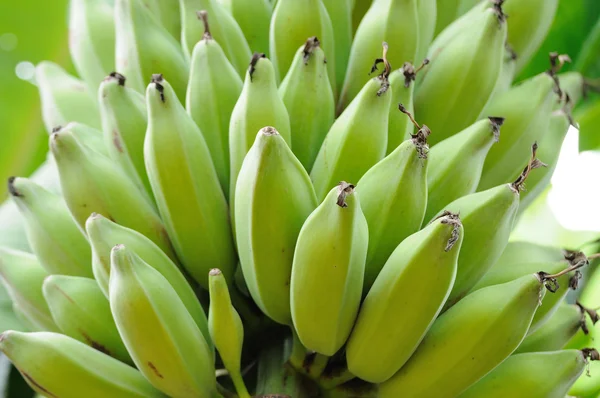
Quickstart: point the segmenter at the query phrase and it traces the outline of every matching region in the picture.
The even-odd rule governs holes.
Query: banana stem
[[[230,374],[230,376],[233,382],[236,391],[239,397],[240,398],[251,398],[251,396],[248,392],[243,379],[240,373],[241,372],[235,372],[234,374]]]
[[[340,371],[334,374],[326,375],[321,375],[321,378],[319,380],[319,384],[322,388],[326,390],[330,390],[335,388],[357,377],[349,371],[346,366]]]
[[[318,380],[328,363],[329,357],[315,352],[311,352],[303,346],[296,332],[292,326],[292,350],[288,362],[299,372],[314,380]]]

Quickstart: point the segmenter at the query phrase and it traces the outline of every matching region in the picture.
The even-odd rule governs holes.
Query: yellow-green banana
[[[384,52],[383,61],[386,67],[381,74],[367,82],[361,91],[352,102],[336,120],[328,132],[311,171],[311,176],[318,199],[322,200],[334,185],[343,180],[350,181],[358,181],[368,169],[385,157],[387,147],[388,125],[389,110],[391,105],[392,90],[389,84],[390,65],[386,60],[387,45],[384,41]]]
[[[179,42],[165,29],[141,0],[115,0],[116,58],[115,64],[118,71],[127,77],[130,87],[143,94],[150,77],[155,73],[162,73],[167,77],[173,86],[180,100],[184,100],[189,72],[189,60],[185,57]]]
[[[48,61],[43,61],[36,66],[35,77],[39,92],[42,110],[42,118],[47,131],[50,135],[54,128],[75,121],[83,123],[95,128],[100,128],[101,125],[93,95],[88,90],[84,82],[68,74],[60,66]]]
[[[28,253],[6,248],[0,248],[0,280],[3,284],[14,305],[18,308],[19,314],[25,319],[27,324],[35,331],[59,331],[52,318],[50,311],[42,293],[42,286],[44,279],[49,275],[41,266],[35,256]]]
[[[138,255],[142,260],[162,274],[176,292],[190,314],[205,337],[206,341],[211,344],[209,336],[206,315],[196,296],[192,287],[183,274],[168,256],[153,242],[138,232],[115,223],[99,214],[94,214],[86,221],[86,229],[92,248],[92,266],[95,278],[100,288],[107,298],[109,297],[109,283],[111,270],[110,263],[110,254],[113,247],[118,244],[123,244]]]
[[[415,92],[415,112],[420,121],[428,125],[434,133],[431,138],[431,144],[433,145],[458,132],[475,122],[492,95],[501,71],[506,35],[506,18],[499,3],[495,3],[482,12],[478,12],[469,19],[469,23],[460,25],[455,34],[443,45],[429,54],[431,64],[424,72],[420,83]],[[487,111],[486,115],[497,115],[508,116],[501,113]]]
[[[458,133],[440,142],[430,150],[430,164],[427,176],[427,185],[428,193],[425,220],[430,220],[434,215],[443,210],[446,205],[464,196],[475,192],[480,178],[486,156],[490,148],[500,139],[500,128],[504,121],[503,117],[490,117],[477,122]]]
[[[290,125],[294,127],[291,133],[292,146],[296,155],[306,170],[310,171],[320,148],[327,133],[334,122],[335,106],[335,100],[332,92],[326,67],[327,63],[324,52],[321,48],[319,38],[311,37],[298,50],[289,71],[279,87],[279,93],[287,109],[290,119]]]
[[[332,22],[326,8],[321,0],[279,0],[275,6],[271,20],[269,36],[270,56],[273,62],[276,78],[278,82],[282,81],[290,68],[297,50],[309,37],[315,36],[319,38],[326,56],[328,73],[332,91],[336,94],[336,69],[335,65],[336,57]]]
[[[11,361],[34,390],[46,397],[70,397],[104,398],[108,396],[115,398],[166,398],[167,396],[156,389],[135,369],[76,340],[61,334],[48,332],[24,333],[13,331],[6,331],[0,337],[0,349]]]
[[[194,47],[202,38],[205,30],[203,25],[198,19],[198,11],[205,10],[209,16],[211,21],[211,34],[214,38],[221,46],[232,64],[240,76],[243,77],[248,65],[248,60],[251,56],[252,52],[240,27],[229,11],[215,0],[179,0],[181,13],[182,29],[182,45],[186,53],[191,55]]]
[[[209,273],[209,290],[210,296],[209,321],[209,328],[211,337],[228,372],[234,384],[236,391],[240,398],[250,398],[250,397],[241,374],[240,366],[244,333],[243,325],[239,315],[232,304],[225,278],[219,269],[212,269]]]
[[[91,253],[88,241],[73,219],[65,202],[62,197],[45,189],[31,180],[26,178],[10,177],[8,181],[9,192],[22,215],[29,245],[41,264],[48,273],[93,277],[92,270],[90,266],[90,259]]]
[[[299,235],[294,255],[291,280],[291,311],[294,328],[302,344],[308,349],[324,355],[330,356],[337,352],[346,341],[354,324],[361,300],[364,270],[368,243],[368,227],[353,185],[342,182],[328,193],[325,199],[309,217],[303,225]]]
[[[57,275],[50,275],[43,281],[43,294],[56,324],[63,333],[123,362],[132,364],[131,359],[120,337],[110,311],[109,302],[93,279],[80,277]]]
[[[526,353],[512,355],[478,382],[457,397],[462,398],[503,398],[507,397],[516,398],[564,398],[575,381],[585,371],[589,360],[599,360],[599,353],[593,349],[585,349],[583,350],[563,350],[559,351]]]
[[[70,122],[63,126],[56,126],[52,131],[52,133],[67,132],[72,133],[77,140],[79,142],[88,148],[105,156],[108,156],[108,152],[103,139],[103,135],[101,131],[78,122]]]
[[[118,163],[140,190],[150,195],[152,194],[145,167],[143,155],[143,147],[147,124],[147,115],[144,96],[126,85],[126,77],[116,72],[112,72],[100,85],[98,98],[102,120],[102,127],[104,138],[104,144],[110,157]]]
[[[383,40],[389,43],[389,50],[387,57],[392,66],[398,67],[405,62],[417,63],[417,54],[419,42],[419,26],[417,6],[417,0],[375,0],[362,20],[356,32],[350,53],[346,75],[338,103],[338,113],[345,109],[354,99],[369,80],[369,71],[374,60],[380,57],[380,44]]]
[[[389,257],[396,248],[405,238],[419,230],[422,223],[427,201],[427,184],[428,152],[427,139],[428,131],[425,126],[414,137],[401,144],[389,155],[367,171],[357,184],[357,188],[361,201],[361,208],[367,220],[369,236],[369,244],[365,270],[363,295],[366,295],[377,276]]]
[[[406,362],[415,351],[437,316],[450,292],[456,276],[458,254],[460,250],[463,237],[463,229],[457,214],[447,213],[436,219],[425,228],[402,241],[388,259],[364,301],[346,347],[346,357],[349,371],[361,379],[374,383],[384,382],[394,375]]]
[[[241,95],[237,101],[231,115],[229,130],[230,169],[230,186],[229,193],[231,201],[235,194],[235,186],[238,174],[246,154],[252,145],[259,130],[266,126],[273,126],[291,147],[290,120],[286,108],[278,92],[273,65],[269,59],[265,58],[264,54],[255,53],[252,58],[248,67]]]
[[[123,245],[116,245],[111,252],[111,273],[109,286],[111,311],[122,339],[138,369],[157,388],[172,397],[213,397],[216,393],[215,369],[213,363],[213,355],[200,330],[175,291],[160,273]]]
[[[230,161],[229,156],[229,126],[231,113],[241,92],[243,83],[237,72],[227,58],[225,53],[219,43],[213,39],[209,29],[209,15],[205,12],[201,12],[201,16],[205,25],[205,32],[202,38],[194,47],[191,57],[191,64],[186,101],[186,108],[188,113],[198,126],[203,135],[207,145],[222,188],[227,199],[229,196]]]
[[[333,35],[335,47],[336,88],[341,88],[344,80],[351,47],[353,38],[352,19],[352,6],[355,0],[322,0],[325,7],[331,20],[333,31]],[[367,3],[367,0],[361,0],[361,2]]]
[[[236,238],[241,267],[250,293],[256,303],[264,313],[277,322],[287,325],[291,325],[290,300],[290,280],[294,250],[300,229],[307,218],[317,206],[317,200],[309,176],[283,139],[273,127],[265,127],[259,131],[254,144],[246,156],[240,172],[236,191],[235,206]]]
[[[85,0],[71,0],[69,10],[69,48],[72,60],[79,75],[85,82],[91,93],[95,92],[105,76],[114,68],[115,54],[114,1],[106,0],[95,1]]]
[[[525,336],[535,312],[545,292],[542,275],[535,274],[522,277],[514,281],[482,289],[466,297],[439,317],[435,322],[409,361],[390,379],[379,386],[379,398],[427,398],[438,396],[441,392],[448,397],[455,397],[481,378],[503,361],[516,349]]]
[[[219,0],[220,3],[230,12],[237,22],[242,30],[251,50],[268,54],[269,48],[269,30],[273,7],[268,0]]]

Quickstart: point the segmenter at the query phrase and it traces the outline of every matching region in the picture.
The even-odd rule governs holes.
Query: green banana
[[[596,350],[591,349],[583,350],[567,350],[548,352],[525,353],[513,355],[464,392],[457,397],[462,398],[476,398],[480,397],[495,398],[507,397],[516,398],[564,398],[573,384],[581,374],[583,374],[589,360],[599,360],[600,356]]]
[[[268,54],[269,48],[269,29],[272,13],[272,6],[268,0],[219,0],[220,3],[230,12],[237,22],[242,30],[251,50]]]
[[[516,349],[525,336],[535,312],[544,294],[544,276],[535,274],[525,276],[511,282],[481,289],[466,297],[439,317],[435,322],[409,361],[390,379],[379,386],[379,396],[383,398],[401,397],[410,398],[426,398],[436,396],[442,391],[444,396],[453,397],[458,395],[498,365]],[[462,246],[461,253],[466,249]]]
[[[428,194],[427,199],[427,210],[425,214],[425,220],[429,220],[444,208],[444,206],[466,195],[472,194],[477,188],[486,156],[492,146],[499,140],[501,127],[504,121],[503,117],[489,117],[473,124],[462,131],[440,142],[430,150],[430,164],[427,179]]]
[[[499,2],[481,12],[476,13],[468,19],[469,23],[460,25],[453,37],[442,45],[433,43],[432,47],[439,46],[438,50],[430,49],[429,57],[431,64],[424,73],[415,94],[415,112],[421,121],[429,126],[435,132],[430,143],[433,145],[458,132],[475,122],[492,95],[501,71],[506,35],[506,21]],[[487,111],[486,115],[500,115],[509,117],[501,113]]]
[[[436,23],[437,19],[437,0],[417,0],[418,31],[418,47],[415,62],[421,62],[426,58],[430,44],[431,44],[435,36]]]
[[[369,80],[368,72],[374,59],[379,58],[379,45],[383,40],[389,43],[389,51],[386,57],[392,65],[399,65],[406,61],[415,63],[419,44],[419,20],[417,8],[417,0],[375,0],[362,20],[356,32],[349,57],[346,75],[338,103],[338,113],[342,112],[355,98]]]
[[[320,354],[331,356],[341,348],[350,334],[360,305],[364,271],[368,242],[368,227],[353,185],[343,182],[329,192],[325,199],[308,218],[301,229],[295,249],[291,276],[290,297],[291,311],[294,328],[300,340],[305,347]]]
[[[43,269],[34,255],[28,253],[6,248],[0,248],[0,280],[3,284],[14,305],[18,308],[20,314],[31,328],[36,331],[59,331],[53,320],[46,302],[42,294],[42,284],[48,273]]]
[[[586,326],[585,313],[580,306],[562,302],[550,319],[535,331],[529,334],[518,347],[515,353],[536,352],[541,352],[561,350],[581,329],[583,333]]]
[[[564,260],[564,254],[562,250],[558,248],[550,246],[546,246],[527,241],[511,241],[506,246],[506,247],[494,265],[494,268],[501,269],[505,267],[510,267],[516,264],[530,262],[532,258],[539,262],[556,262]]]
[[[191,57],[191,69],[186,100],[186,108],[188,113],[200,129],[207,145],[222,188],[227,199],[229,196],[230,161],[229,156],[229,125],[231,113],[242,90],[243,83],[237,72],[226,57],[225,53],[219,43],[213,39],[209,29],[207,12],[201,12],[201,16],[205,26],[205,32],[202,38],[194,47]]]
[[[148,129],[146,133],[144,155],[149,178],[165,228],[181,263],[194,279],[206,289],[208,288],[208,273],[214,264],[218,264],[226,277],[232,277],[237,262],[230,224],[226,200],[220,185],[216,171],[212,163],[209,150],[199,129],[178,100],[173,88],[161,75],[154,75],[152,83],[148,87],[146,95],[148,114]]]
[[[92,266],[95,278],[101,290],[108,299],[109,295],[109,283],[111,270],[110,261],[110,251],[116,244],[123,244],[138,255],[142,260],[161,273],[178,295],[204,336],[209,345],[211,344],[205,313],[196,296],[192,287],[183,274],[168,256],[153,242],[138,232],[115,223],[99,214],[91,214],[86,223],[86,231],[92,247]]]
[[[584,397],[597,397],[600,393],[600,362],[596,361],[590,363],[586,372],[578,378],[569,391],[569,396]],[[589,343],[594,347],[598,346],[598,327],[594,327],[589,330],[589,336],[586,336]]]
[[[180,397],[211,397],[216,394],[215,373],[212,353],[202,334],[176,292],[160,273],[123,245],[117,245],[111,251],[111,273],[109,286],[111,311],[122,339],[138,369],[156,388],[171,396]]]
[[[211,19],[211,34],[214,38],[222,47],[229,60],[241,77],[243,77],[248,65],[248,60],[251,56],[252,52],[242,30],[230,12],[215,0],[179,0],[181,13],[182,29],[182,38],[181,42],[185,52],[191,55],[197,42],[201,40],[205,30],[202,23],[198,21],[198,11],[205,10]]]
[[[352,8],[352,29],[354,33],[355,33],[362,20],[372,4],[373,0],[351,0]]]
[[[559,74],[557,76],[561,90],[568,96],[568,100],[565,98],[566,105],[569,107],[574,107],[578,105],[580,101],[585,97],[586,91],[589,88],[588,83],[584,77],[578,71],[571,71]]]
[[[436,37],[448,26],[457,19],[458,13],[458,9],[460,5],[461,0],[436,0],[437,12],[437,16],[436,20],[434,37]]]
[[[59,131],[50,136],[50,148],[56,160],[63,194],[68,207],[79,227],[83,230],[87,219],[92,212],[100,213],[124,226],[134,229],[146,236],[158,245],[166,252],[170,254],[172,249],[164,227],[150,199],[140,191],[132,186],[132,182],[123,171],[107,157],[80,143],[71,131]]]
[[[390,65],[386,58],[387,48],[387,43],[383,42],[383,59],[386,68],[379,76],[371,79],[367,83],[353,101],[335,121],[326,136],[311,171],[311,176],[318,199],[322,200],[327,194],[332,186],[343,180],[358,181],[368,169],[385,157],[387,145],[389,109],[391,105],[392,90],[389,84]]]
[[[99,90],[99,100],[104,144],[110,157],[118,163],[136,185],[144,192],[152,194],[145,167],[143,155],[143,147],[147,124],[147,115],[144,96],[126,85],[126,77],[116,72],[112,72],[101,84]]]
[[[115,55],[114,3],[109,0],[93,1],[87,0],[71,0],[69,8],[69,47],[71,58],[79,75],[85,82],[89,91],[95,93],[102,80],[114,67]]]
[[[450,292],[456,276],[458,254],[460,250],[463,237],[462,225],[457,214],[447,213],[436,219],[425,228],[402,241],[388,259],[364,301],[346,347],[346,357],[349,371],[358,377],[372,383],[380,383],[389,379],[405,364],[416,349],[441,310],[444,302]]]
[[[428,155],[427,137],[429,132],[425,125],[413,137],[400,145],[389,155],[367,171],[357,184],[357,190],[360,194],[361,208],[368,223],[369,243],[365,269],[363,295],[366,295],[374,281],[391,254],[404,239],[419,230],[422,223],[427,201],[427,185]]]
[[[13,331],[6,331],[0,337],[0,349],[13,363],[30,386],[44,397],[73,397],[104,398],[108,396],[115,398],[166,398],[166,395],[157,390],[135,369],[76,340],[61,334],[48,332],[24,333]]]
[[[174,38],[179,41],[181,37],[181,14],[178,0],[142,0],[143,4],[150,12],[161,26]]]
[[[169,78],[180,100],[184,100],[189,72],[189,62],[184,55],[179,43],[159,22],[141,0],[115,0],[116,58],[115,64],[118,71],[128,78],[130,87],[143,94],[148,80],[153,73],[162,73]]]
[[[502,130],[502,139],[490,149],[485,161],[481,178],[478,187],[478,191],[485,190],[511,179],[519,173],[521,165],[529,156],[528,148],[534,141],[539,141],[547,130],[556,96],[555,92],[558,88],[552,73],[544,72],[494,97],[482,114],[489,115],[501,115],[506,118]]]
[[[402,104],[404,109],[413,115],[414,111],[413,99],[414,91],[414,82],[418,72],[428,64],[429,60],[424,60],[420,67],[416,68],[409,62],[405,62],[401,68],[392,72],[389,77],[389,83],[392,90],[392,96],[390,110],[389,109],[388,136],[387,149],[386,154],[389,154],[393,151],[404,141],[411,138],[414,131],[414,127],[411,118],[407,118],[403,112],[398,112],[398,105]]]
[[[321,42],[326,56],[329,79],[333,93],[336,94],[336,69],[335,65],[336,55],[332,22],[326,8],[321,0],[279,0],[274,8],[269,31],[269,51],[275,72],[276,79],[279,83],[284,79],[292,63],[298,48],[310,37],[317,36]]]
[[[517,55],[516,66],[517,73],[521,71],[526,66],[536,53],[548,34],[553,22],[558,6],[559,0],[529,0],[525,1],[513,0],[505,0],[503,6],[504,10],[509,17],[507,42],[514,50]]]
[[[264,54],[254,53],[247,71],[242,91],[231,114],[229,129],[230,171],[230,185],[229,194],[231,206],[233,207],[232,199],[235,194],[235,188],[238,174],[246,154],[252,145],[259,130],[266,126],[273,126],[291,147],[290,121],[288,113],[280,95],[278,94],[273,65],[269,59],[265,58]]]
[[[87,147],[105,156],[108,156],[108,151],[104,143],[102,131],[77,122],[70,122],[63,126],[56,126],[52,131],[52,133],[65,132],[69,132],[73,134],[78,141]]]
[[[23,218],[29,244],[40,263],[48,273],[93,277],[92,270],[89,263],[91,253],[88,241],[73,219],[62,197],[45,189],[28,178],[9,177],[8,182],[9,191]]]
[[[55,127],[74,121],[80,122],[99,129],[101,124],[93,97],[88,90],[84,82],[68,74],[59,66],[51,62],[43,61],[36,66],[35,77],[39,92],[42,110],[42,118],[47,131],[50,134]]]
[[[259,131],[254,144],[246,156],[239,175],[235,200],[236,240],[242,270],[249,292],[260,309],[272,319],[279,323],[291,325],[290,300],[290,278],[295,247],[301,227],[307,218],[317,206],[317,200],[309,176],[283,139],[273,127],[265,127]]]
[[[233,306],[230,298],[226,280],[219,269],[212,269],[209,273],[209,288],[210,296],[209,321],[209,328],[211,337],[228,372],[234,384],[239,397],[242,398],[250,398],[250,397],[241,374],[240,365],[244,335],[243,325],[239,315]]]
[[[63,333],[123,362],[132,364],[131,359],[120,337],[110,311],[109,303],[95,281],[91,279],[80,277],[57,275],[51,275],[44,280],[42,291],[56,325],[60,328]]]
[[[320,47],[320,42],[317,37],[311,37],[306,42],[296,53],[294,60],[286,76],[279,87],[279,93],[287,109],[290,119],[290,125],[294,127],[291,133],[292,146],[296,155],[306,170],[310,171],[320,148],[327,133],[334,121],[335,107],[335,100],[332,92],[326,67],[327,63],[324,52]]]
[[[493,99],[498,95],[510,90],[515,77],[516,71],[516,55],[509,46],[505,46],[505,52],[502,65],[500,74],[495,86],[492,97],[489,102],[493,102]]]
[[[333,35],[335,47],[336,87],[341,88],[344,80],[351,47],[353,38],[352,19],[352,3],[356,0],[322,0],[323,3],[331,20],[333,31]],[[367,3],[367,0],[361,0],[362,2]]]

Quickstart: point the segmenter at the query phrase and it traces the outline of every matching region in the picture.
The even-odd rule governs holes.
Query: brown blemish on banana
[[[404,62],[402,69],[405,78],[404,87],[409,88],[412,82],[414,82],[419,71],[421,71],[425,66],[429,64],[429,59],[425,58],[422,63],[419,67],[415,69],[414,65],[409,62]]]
[[[397,108],[403,113],[407,115],[413,124],[418,130],[416,134],[411,134],[411,138],[420,158],[427,159],[429,148],[427,141],[427,137],[431,134],[431,130],[425,125],[420,126],[416,121],[411,113],[400,103]]]
[[[112,356],[110,351],[103,345],[95,341],[86,333],[83,330],[79,329],[77,330],[86,341],[88,345],[89,345],[93,348],[101,352],[110,356]]]
[[[208,14],[206,10],[202,10],[196,12],[198,18],[202,21],[204,28],[204,33],[202,39],[207,40],[211,40],[212,38],[212,34],[211,36],[208,20]]]
[[[524,184],[528,176],[532,170],[538,168],[543,167],[547,167],[547,165],[535,157],[538,148],[537,141],[532,146],[532,155],[528,163],[525,167],[523,171],[519,176],[510,186],[512,190],[516,193],[520,192],[525,188]]]
[[[164,91],[164,87],[161,83],[163,80],[163,75],[161,74],[154,74],[153,73],[151,82],[154,83],[156,88],[160,95],[161,100],[164,104],[165,100]]]
[[[104,80],[107,80],[116,79],[119,85],[121,86],[125,86],[126,79],[125,76],[115,71],[114,71],[109,74],[109,76]]]
[[[262,53],[255,52],[252,56],[249,66],[249,74],[250,80],[252,83],[254,73],[256,70],[256,66],[258,62],[261,58],[266,58],[266,54]]]
[[[307,65],[312,54],[315,48],[319,47],[320,46],[320,42],[316,36],[315,36],[308,38],[305,44],[303,51],[303,60],[305,65]]]
[[[17,178],[14,176],[12,176],[8,178],[8,190],[11,196],[16,197],[23,197],[24,195],[17,191],[17,190],[14,185],[14,180]]]
[[[152,370],[155,375],[162,379],[164,379],[164,376],[160,373],[156,367],[152,362],[148,361],[147,363],[148,367]]]
[[[498,142],[500,137],[500,128],[503,124],[505,119],[504,117],[496,117],[490,116],[488,118],[490,122],[492,134],[494,135],[494,142]]]
[[[65,292],[59,287],[56,285],[52,286],[61,294],[70,302],[73,304],[75,304],[74,300]]]
[[[354,193],[355,186],[351,184],[344,181],[341,181],[338,185],[338,195],[336,204],[342,208],[347,208],[348,206],[346,202],[346,198],[353,193]]]
[[[112,133],[113,139],[113,143],[117,150],[121,153],[123,153],[123,149],[118,131],[115,129],[113,129]]]
[[[444,250],[447,252],[451,250],[460,237],[460,228],[462,225],[459,214],[444,210],[441,214],[433,219],[430,224],[435,221],[440,219],[442,224],[448,224],[453,226],[453,230]]]
[[[23,371],[19,371],[27,381],[41,391],[46,397],[51,398],[58,398],[58,396],[53,394],[33,379],[29,374]]]

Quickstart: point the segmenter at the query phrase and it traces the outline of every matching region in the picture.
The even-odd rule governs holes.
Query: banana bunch
[[[541,7],[540,1],[330,0],[71,0],[69,45],[80,79],[45,61],[37,66],[37,79],[51,156],[41,176],[7,178],[11,201],[1,208],[0,279],[25,330],[0,333],[0,348],[36,392],[45,397],[160,397],[195,398],[269,396],[316,397],[532,397],[597,396],[600,392],[600,370],[596,327],[600,274],[595,272],[577,305],[566,302],[567,292],[580,286],[581,271],[597,256],[508,240],[519,214],[548,185],[577,100],[583,93],[582,75],[559,73],[566,56],[551,53],[549,69],[513,87],[512,80],[542,41],[555,12],[556,0]]]

